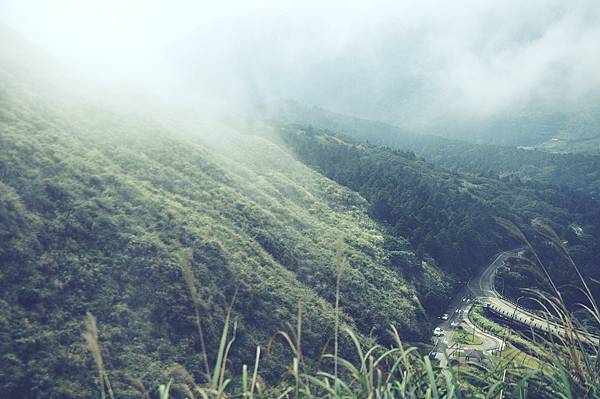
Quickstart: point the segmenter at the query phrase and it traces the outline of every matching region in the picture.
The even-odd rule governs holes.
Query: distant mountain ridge
[[[309,124],[315,127],[341,133],[362,141],[407,151],[412,151],[418,155],[442,167],[461,172],[507,177],[514,176],[527,181],[532,180],[587,192],[596,198],[600,198],[600,154],[555,153],[538,149],[520,149],[516,147],[487,144],[475,144],[459,140],[454,140],[432,135],[420,135],[386,123],[358,118],[328,111],[321,108],[308,106],[292,101],[288,101],[274,104],[263,109],[265,115],[291,123]]]
[[[532,103],[522,108],[506,110],[479,122],[461,122],[449,127],[443,134],[448,137],[454,137],[475,142],[479,144],[489,144],[532,147],[554,152],[576,152],[600,154],[600,92],[591,92],[576,101],[569,102],[563,106],[545,104],[541,101]]]
[[[567,109],[554,110],[550,107],[539,106],[534,104],[518,110],[507,111],[483,120],[466,120],[458,122],[452,122],[418,133],[389,123],[366,119],[329,111],[323,108],[303,104],[293,100],[273,102],[260,108],[268,114],[277,115],[290,122],[304,120],[318,126],[336,131],[344,131],[352,135],[361,135],[363,139],[367,138],[369,130],[374,130],[383,136],[393,136],[409,145],[413,143],[419,145],[430,143],[454,143],[458,142],[485,145],[539,149],[550,152],[563,153],[577,152],[596,155],[600,154],[600,94],[591,93]]]

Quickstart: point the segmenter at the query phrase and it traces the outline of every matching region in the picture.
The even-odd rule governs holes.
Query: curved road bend
[[[495,274],[498,268],[505,263],[506,259],[514,255],[517,250],[500,252],[490,264],[485,267],[473,278],[468,282],[467,287],[460,292],[448,308],[449,319],[436,326],[443,330],[442,337],[434,337],[435,345],[433,351],[437,352],[436,358],[440,361],[440,367],[446,367],[447,361],[443,353],[445,349],[450,357],[454,351],[459,349],[458,344],[453,340],[454,330],[461,325],[465,331],[473,333],[482,341],[482,345],[464,345],[459,348],[465,350],[478,349],[484,352],[488,352],[502,349],[503,343],[502,339],[489,334],[474,326],[468,319],[468,312],[476,299],[485,304],[489,305],[493,311],[502,314],[509,318],[514,315],[517,321],[534,328],[546,331],[550,326],[550,332],[564,335],[564,330],[559,326],[553,323],[549,324],[547,320],[526,310],[519,307],[500,296],[495,289],[494,284]],[[587,336],[585,339],[592,345],[598,345],[598,337]],[[586,336],[581,331],[580,336]]]
[[[497,255],[493,262],[489,265],[474,279],[469,282],[468,287],[473,295],[480,298],[483,303],[489,306],[491,310],[524,325],[541,331],[564,336],[566,331],[562,326],[556,323],[548,321],[545,317],[533,313],[523,308],[499,295],[494,286],[495,275],[498,268],[503,265],[507,258],[515,254],[516,250],[503,252]],[[583,331],[577,331],[580,338],[591,345],[598,345],[599,341],[598,337],[593,336]]]
[[[436,357],[440,362],[441,367],[447,367],[447,360],[444,354],[444,349],[451,358],[453,354],[457,350],[467,351],[476,349],[487,353],[498,350],[503,349],[503,340],[492,335],[476,327],[468,318],[468,313],[475,299],[481,299],[493,293],[487,291],[485,287],[478,291],[474,291],[470,288],[471,280],[464,289],[459,292],[448,308],[449,319],[440,323],[438,327],[443,331],[443,335],[439,337],[434,337],[435,345],[433,351],[437,352]],[[453,338],[454,333],[459,325],[468,333],[472,333],[482,341],[482,345],[459,345]],[[493,274],[498,266],[502,264],[509,255],[509,253],[501,253],[494,258],[490,265],[486,266],[474,280],[478,281],[482,278],[487,279],[489,273]]]

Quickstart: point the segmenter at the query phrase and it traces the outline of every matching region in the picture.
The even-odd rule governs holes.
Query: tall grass
[[[198,296],[194,281],[193,273],[191,269],[191,263],[193,255],[192,250],[188,249],[183,251],[182,250],[180,264],[188,292],[193,305],[194,313],[194,318],[201,346],[201,354],[205,371],[206,378],[210,380],[210,371],[207,353],[203,331],[201,323],[200,313],[198,300]]]
[[[334,366],[335,388],[336,393],[338,390],[338,365],[339,343],[339,330],[340,308],[340,285],[341,279],[344,269],[345,258],[343,256],[343,242],[341,238],[336,242],[335,269],[336,278],[335,299],[335,309],[334,344]]]
[[[556,397],[571,398],[595,398],[600,397],[600,379],[599,346],[598,337],[591,333],[586,325],[579,320],[569,308],[565,302],[559,288],[555,283],[534,247],[519,227],[509,221],[502,219],[498,219],[499,223],[523,241],[531,253],[535,263],[543,272],[551,289],[550,293],[536,289],[524,289],[544,311],[547,316],[548,327],[553,323],[558,325],[565,333],[537,337],[540,342],[546,349],[545,360],[554,366],[540,375],[541,379]],[[539,219],[535,219],[532,224],[536,231],[548,242],[553,245],[573,270],[581,286],[577,288],[583,293],[587,303],[580,303],[575,306],[580,308],[594,320],[597,326],[600,326],[600,313],[598,309],[596,298],[592,295],[589,285],[571,256],[568,249],[558,235],[551,226]]]
[[[290,347],[292,355],[289,371],[292,380],[284,379],[278,384],[267,389],[260,377],[261,346],[257,346],[252,367],[244,364],[241,370],[228,370],[228,357],[235,341],[236,322],[232,319],[233,300],[227,311],[218,348],[212,356],[215,360],[212,369],[208,369],[208,358],[205,354],[208,379],[200,384],[180,365],[171,370],[172,380],[155,391],[160,399],[179,398],[195,398],[214,399],[235,398],[250,399],[261,398],[384,399],[401,398],[405,399],[522,398],[532,397],[573,399],[600,397],[600,369],[597,345],[591,345],[584,325],[568,310],[556,285],[551,281],[552,293],[530,290],[531,295],[567,332],[562,336],[536,336],[537,342],[544,350],[539,361],[548,365],[538,369],[516,361],[516,355],[494,356],[481,364],[472,363],[456,366],[451,363],[444,369],[435,366],[427,356],[422,356],[415,347],[405,347],[397,329],[392,325],[389,332],[393,343],[389,348],[378,345],[366,348],[353,330],[340,328],[341,298],[340,286],[345,264],[342,241],[336,244],[335,267],[335,308],[333,353],[323,352],[321,362],[309,366],[302,354],[302,328],[303,306],[299,303],[295,328],[290,325],[289,332],[279,330],[267,341],[267,352],[271,351],[274,340],[280,337]],[[88,314],[84,338],[94,358],[102,398],[114,397],[101,356],[95,319]],[[536,227],[560,249],[581,280],[582,289],[590,303],[579,305],[592,315],[593,320],[600,320],[597,305],[583,277],[562,243],[549,227],[536,222]],[[510,222],[502,220],[501,224],[523,239],[550,281],[551,277],[531,243],[520,229]],[[355,347],[352,361],[339,354],[339,341],[343,333]],[[182,262],[185,280],[192,299],[197,296],[188,262]],[[195,315],[199,336],[202,332],[199,321],[200,316],[195,304]],[[233,380],[229,376],[241,376]]]
[[[110,399],[114,399],[113,391],[105,368],[98,337],[98,331],[95,317],[91,313],[87,312],[85,320],[85,331],[82,335],[90,352],[92,355],[98,376],[97,381],[102,399],[105,399],[107,392]]]

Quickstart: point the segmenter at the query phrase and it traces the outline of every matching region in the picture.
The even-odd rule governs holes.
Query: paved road
[[[481,298],[498,298],[501,296],[495,291],[494,281],[495,275],[498,268],[503,265],[508,258],[515,255],[515,251],[506,251],[498,254],[491,263],[481,270],[479,274],[470,280],[467,285],[469,291],[475,296]]]
[[[447,359],[444,355],[444,349],[451,359],[458,351],[468,352],[475,349],[487,353],[499,350],[503,348],[503,341],[499,338],[489,334],[472,324],[468,318],[468,313],[475,300],[480,300],[486,296],[485,288],[478,291],[474,291],[470,289],[471,281],[465,288],[457,295],[448,308],[447,312],[449,316],[449,320],[440,322],[438,326],[443,332],[442,337],[434,337],[435,346],[433,351],[437,352],[436,357],[440,362],[440,367],[446,367],[447,363]],[[463,345],[458,343],[453,340],[454,333],[459,326],[463,328],[467,333],[472,333],[482,341],[482,345]],[[508,255],[499,254],[491,264],[485,267],[475,280],[480,280],[483,275],[487,276],[488,271],[491,267],[495,268],[505,260]]]
[[[444,331],[443,336],[436,338],[436,347],[434,350],[438,352],[436,356],[442,367],[446,366],[447,359],[443,356],[444,348],[450,358],[454,357],[458,351],[468,353],[473,350],[479,350],[485,353],[498,350],[504,346],[502,340],[476,327],[468,318],[468,313],[474,301],[467,296],[459,297],[458,301],[452,308],[454,311],[448,321],[442,323],[438,326]],[[469,345],[456,342],[453,338],[455,331],[460,327],[467,333],[472,334],[479,339],[482,343],[478,345]]]
[[[550,323],[544,318],[518,306],[499,295],[494,286],[495,275],[499,267],[504,264],[507,258],[515,255],[518,250],[500,252],[496,257],[473,278],[469,281],[465,289],[460,292],[450,305],[448,309],[449,319],[440,323],[438,327],[443,331],[442,337],[434,337],[436,357],[440,362],[440,367],[446,367],[447,361],[443,353],[445,349],[451,359],[454,352],[460,350],[468,351],[472,349],[478,349],[486,353],[503,349],[503,341],[499,338],[482,331],[471,323],[468,319],[468,312],[475,300],[489,306],[491,310],[523,324],[539,330],[548,331],[555,334],[564,334],[564,329],[555,323]],[[467,332],[473,332],[483,343],[477,346],[469,345],[460,346],[452,339],[454,332],[459,325]],[[592,345],[598,345],[598,337],[584,336],[582,331],[578,333]]]
[[[508,300],[500,295],[495,288],[494,282],[497,269],[511,256],[515,255],[516,251],[507,251],[498,254],[492,263],[482,270],[480,274],[469,282],[468,287],[471,293],[477,297],[493,311],[507,318],[524,325],[541,331],[563,336],[565,335],[565,329],[559,324],[549,321],[541,315],[533,313],[522,307],[522,305]],[[598,345],[598,337],[591,336],[583,331],[577,331],[581,339],[585,340],[592,345]]]

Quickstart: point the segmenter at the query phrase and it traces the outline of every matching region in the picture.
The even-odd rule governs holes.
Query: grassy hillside
[[[243,134],[219,123],[184,124],[172,118],[162,120],[135,113],[121,114],[91,105],[89,101],[62,101],[37,92],[35,86],[3,68],[0,78],[0,363],[0,397],[91,397],[95,388],[92,362],[81,337],[84,314],[91,311],[98,319],[101,341],[107,343],[105,359],[121,392],[130,376],[153,384],[164,379],[167,367],[180,362],[201,381],[203,376],[192,306],[182,272],[182,263],[191,263],[210,358],[214,357],[226,308],[237,292],[234,313],[237,324],[236,348],[231,355],[232,369],[241,371],[241,362],[251,360],[256,345],[264,345],[271,335],[295,320],[298,303],[304,308],[303,343],[307,359],[317,359],[330,338],[334,323],[335,241],[344,238],[347,265],[341,280],[343,323],[364,336],[389,342],[388,325],[397,325],[403,336],[416,340],[427,337],[426,318],[413,284],[406,281],[403,271],[418,262],[407,241],[395,237],[393,252],[389,247],[389,237],[369,218],[365,199],[306,167],[279,146],[259,136]],[[278,345],[261,370],[261,378],[278,378],[287,364],[288,352]]]

